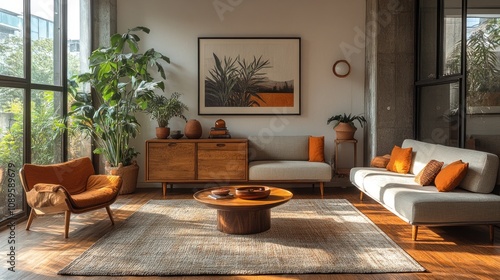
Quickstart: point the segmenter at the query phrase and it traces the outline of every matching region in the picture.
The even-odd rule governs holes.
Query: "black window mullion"
[[[24,37],[24,42],[25,62],[24,67],[26,82],[26,87],[24,103],[24,142],[23,157],[25,163],[31,163],[31,96],[31,68],[31,64],[32,60],[31,51],[31,0],[24,0]]]
[[[436,48],[437,46],[436,57],[436,79],[439,79],[443,77],[443,61],[442,57],[444,52],[444,6],[445,8],[444,1],[446,0],[439,0],[437,6],[438,12],[436,13],[438,18],[437,19],[437,26],[438,30],[437,35],[437,41]]]

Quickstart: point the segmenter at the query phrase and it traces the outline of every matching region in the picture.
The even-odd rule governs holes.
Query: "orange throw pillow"
[[[370,167],[385,168],[387,168],[386,167],[390,160],[390,156],[391,155],[387,154],[382,156],[377,156],[373,158],[371,162]]]
[[[313,136],[309,136],[309,161],[312,162],[323,162],[325,161],[324,156],[324,136],[315,137]]]
[[[432,185],[436,176],[440,172],[442,167],[444,164],[444,162],[436,161],[437,160],[432,160],[427,163],[427,164],[417,175],[415,178],[415,182],[416,182],[421,185],[424,186]]]
[[[407,148],[402,148],[398,146],[394,146],[394,147],[391,153],[390,160],[386,167],[387,170],[390,171],[399,173],[403,173],[405,174],[409,172],[411,166],[412,156],[412,149],[411,147]]]
[[[468,168],[468,163],[461,162],[463,160],[458,160],[449,164],[442,169],[438,174],[435,179],[435,185],[439,192],[447,192],[452,190],[458,186],[465,176],[467,172]]]

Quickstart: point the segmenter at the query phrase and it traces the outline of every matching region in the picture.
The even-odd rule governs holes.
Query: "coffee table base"
[[[264,210],[244,211],[237,211],[233,210],[229,211],[221,210],[217,210],[217,221],[218,219],[217,229],[222,232],[230,234],[253,234],[263,232],[269,230],[271,225],[271,209],[262,209]]]

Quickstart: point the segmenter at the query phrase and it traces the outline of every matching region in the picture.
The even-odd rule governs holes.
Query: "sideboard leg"
[[[163,197],[166,197],[168,184],[167,182],[162,182],[162,189]]]

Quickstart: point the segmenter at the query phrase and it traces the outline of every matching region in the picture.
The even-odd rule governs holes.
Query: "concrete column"
[[[109,47],[109,40],[110,36],[117,33],[117,0],[92,0],[93,24],[92,41],[93,49],[96,49],[101,46]]]
[[[415,14],[415,0],[367,0],[366,37],[367,35],[366,54],[365,109],[369,122],[367,137],[365,141],[364,165],[367,165],[374,156],[390,153],[394,145],[400,145],[405,138],[414,138],[414,73],[415,61],[414,46]]]

